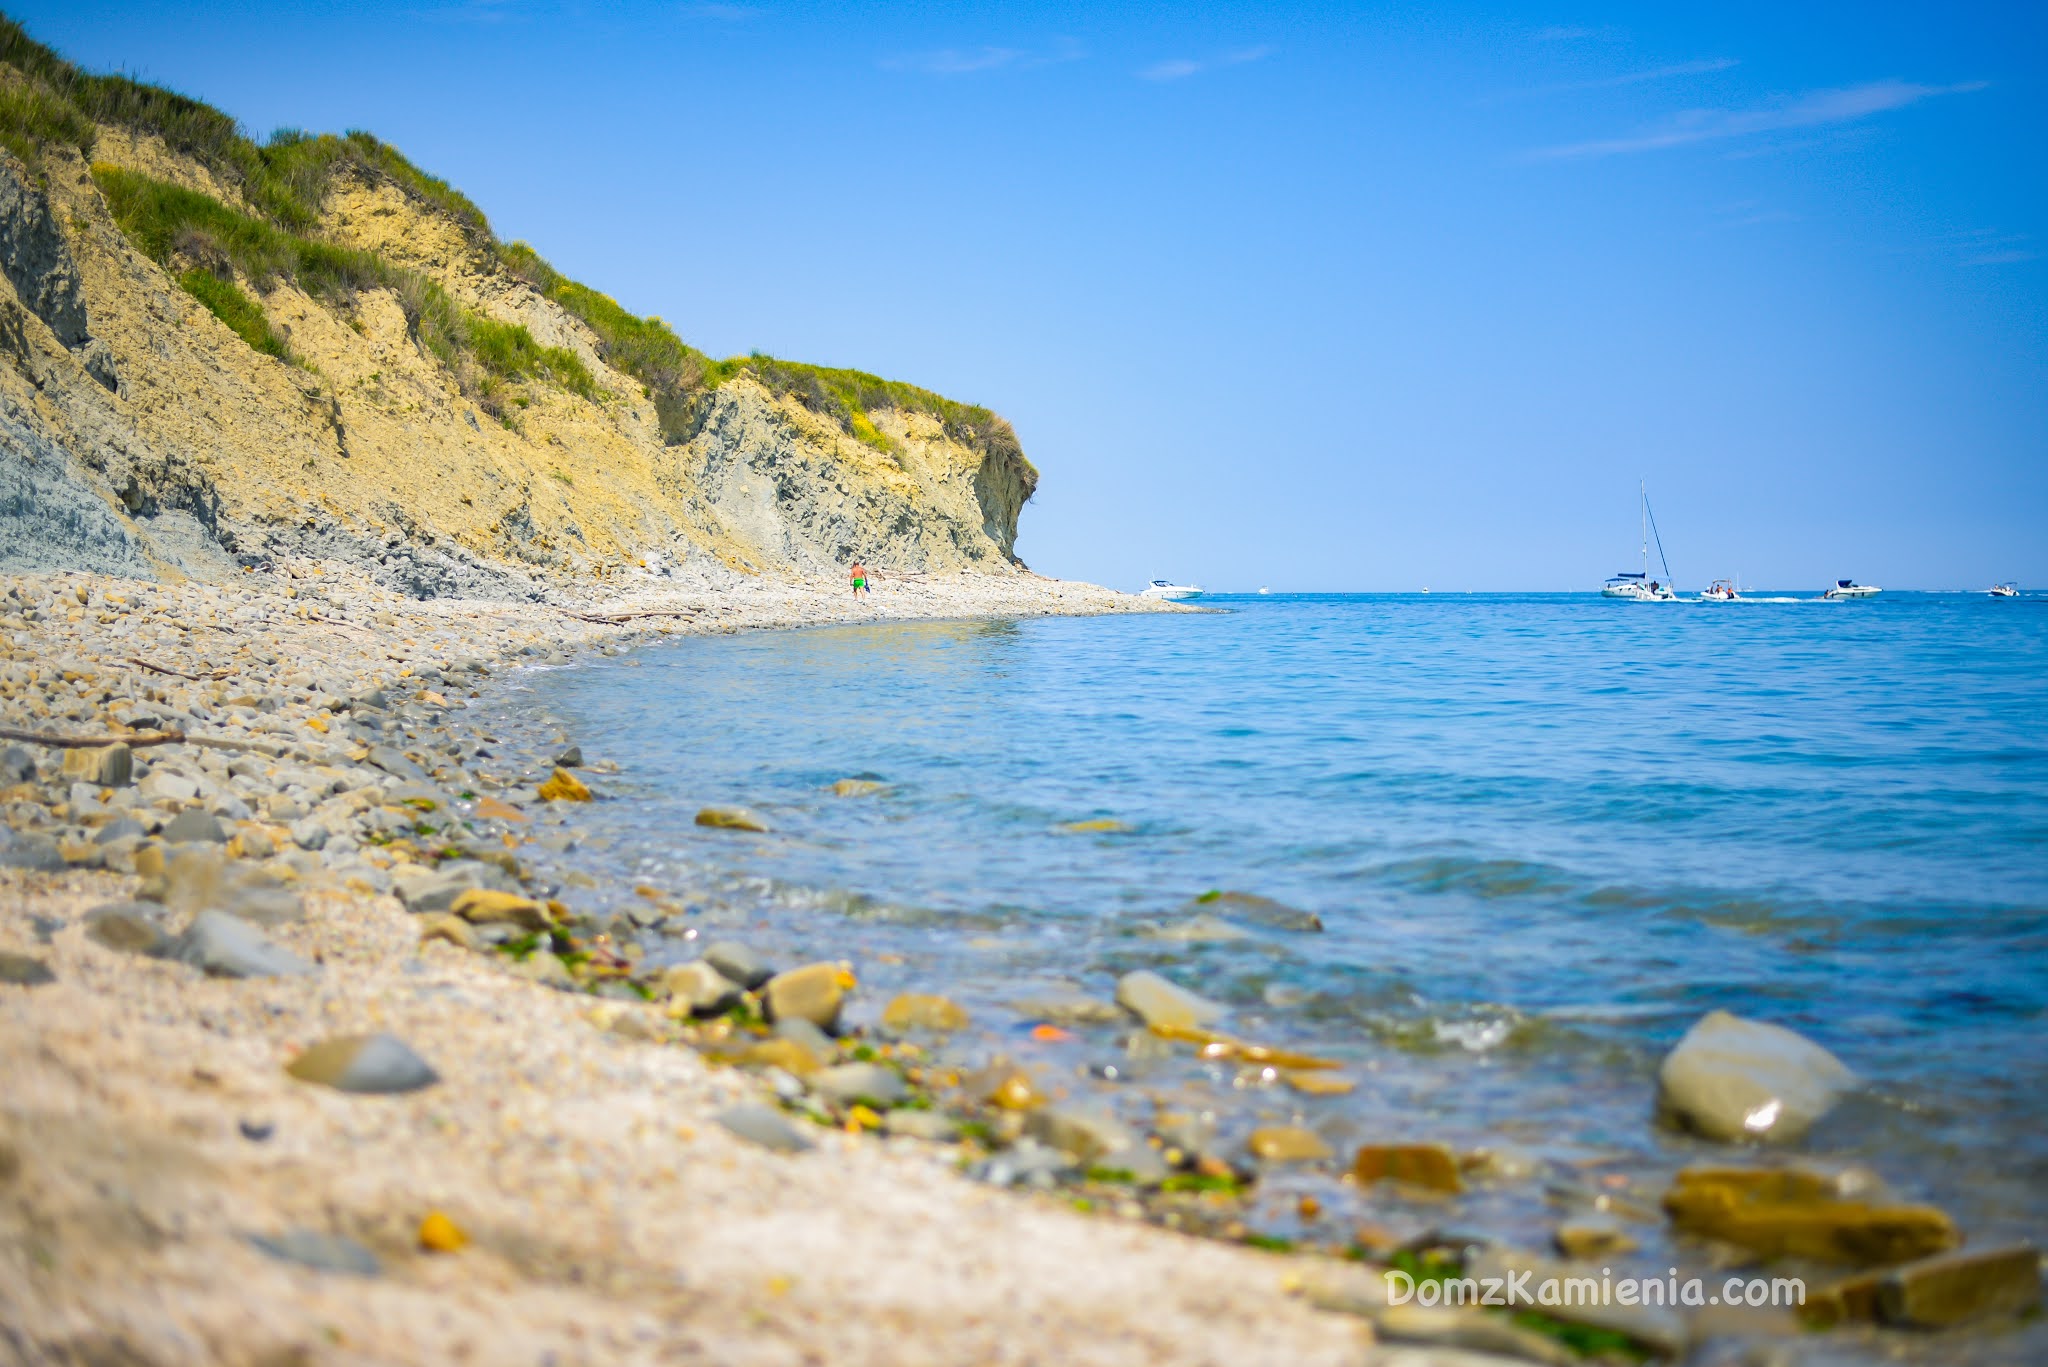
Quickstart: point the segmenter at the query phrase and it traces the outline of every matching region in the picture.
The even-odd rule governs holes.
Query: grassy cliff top
[[[157,137],[174,153],[198,163],[238,194],[249,212],[106,167],[95,172],[123,227],[144,251],[179,274],[180,284],[260,350],[283,356],[284,348],[231,278],[234,269],[261,285],[286,276],[317,294],[368,286],[393,288],[405,302],[417,339],[487,403],[497,383],[539,378],[588,395],[592,379],[571,354],[539,347],[525,330],[461,311],[415,272],[321,239],[322,208],[337,173],[382,181],[457,223],[480,257],[554,301],[590,328],[606,363],[640,381],[655,404],[665,441],[679,442],[692,433],[702,398],[741,374],[827,418],[860,441],[887,451],[894,443],[868,416],[883,407],[931,415],[957,441],[1034,474],[1008,422],[986,408],[959,403],[921,388],[857,371],[822,367],[756,354],[717,361],[683,341],[661,319],[633,315],[610,296],[560,274],[525,243],[501,243],[479,206],[366,131],[319,135],[283,128],[259,144],[231,116],[198,100],[121,75],[85,73],[0,14],[0,143],[38,172],[47,146],[70,146],[89,161],[101,125]],[[219,270],[190,268],[195,242],[199,257],[218,260]]]

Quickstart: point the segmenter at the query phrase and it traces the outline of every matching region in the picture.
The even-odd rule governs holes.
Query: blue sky
[[[1635,560],[1637,478],[1646,478],[1680,584],[1739,573],[1745,582],[1803,589],[1846,575],[1897,587],[1978,587],[2000,577],[2048,587],[2048,11],[2041,6],[1712,5],[1647,18],[1634,7],[906,5],[419,3],[401,7],[72,3],[14,6],[34,34],[90,67],[126,69],[220,105],[253,128],[370,129],[472,195],[503,236],[528,239],[557,265],[720,355],[754,349],[904,378],[1005,413],[1045,476],[1019,547],[1041,571],[1126,585],[1163,574],[1230,589],[1582,588]]]

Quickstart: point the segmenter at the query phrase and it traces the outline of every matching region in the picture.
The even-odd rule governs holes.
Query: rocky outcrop
[[[618,580],[667,575],[837,575],[855,558],[879,570],[1013,572],[1017,518],[1037,475],[1015,446],[964,438],[930,413],[878,408],[866,413],[862,437],[739,371],[697,399],[680,439],[643,383],[609,364],[589,327],[500,265],[474,229],[392,180],[345,166],[334,173],[317,235],[428,279],[470,315],[525,328],[539,345],[573,353],[592,379],[587,388],[534,381],[496,389],[488,403],[419,338],[417,298],[366,285],[344,298],[311,296],[286,279],[250,280],[200,240],[177,246],[162,264],[122,231],[93,172],[73,149],[45,147],[40,179],[0,157],[0,570],[77,567],[127,574],[221,575],[290,554],[348,561],[409,596],[532,597],[560,579]],[[156,141],[106,128],[94,161],[211,194],[239,213],[247,208],[204,168]],[[201,267],[252,303],[288,356],[267,355],[205,307],[177,278]]]

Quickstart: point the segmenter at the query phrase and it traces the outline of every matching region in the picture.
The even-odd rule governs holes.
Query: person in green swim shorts
[[[864,566],[857,560],[851,567],[852,588],[853,594],[856,598],[868,593],[868,584],[867,573]]]

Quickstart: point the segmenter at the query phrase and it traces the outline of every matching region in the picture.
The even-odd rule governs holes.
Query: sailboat
[[[1644,569],[1640,572],[1620,572],[1609,578],[1601,590],[1604,597],[1645,602],[1676,602],[1678,597],[1670,585],[1671,576],[1647,497],[1646,486],[1639,482],[1642,510],[1642,552]],[[1654,535],[1664,575],[1663,581],[1650,580],[1648,550]]]

